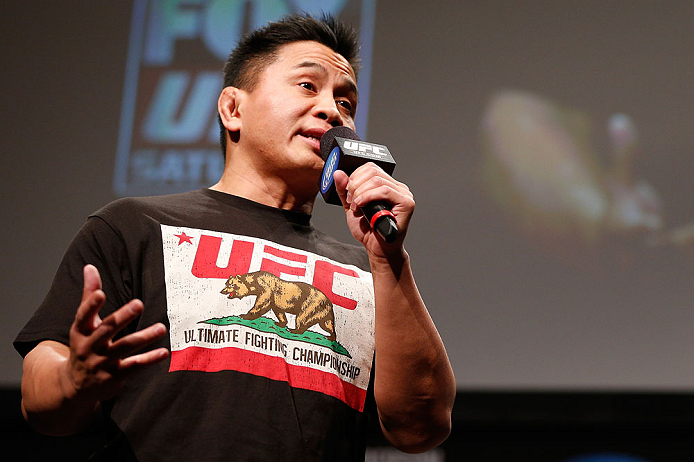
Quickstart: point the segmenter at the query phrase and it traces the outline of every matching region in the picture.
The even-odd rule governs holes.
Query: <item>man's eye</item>
[[[353,107],[351,103],[349,101],[345,100],[339,100],[338,102],[337,100],[337,104],[342,106],[346,109],[351,112]]]
[[[298,85],[308,90],[315,91],[315,87],[312,83],[308,82],[303,82]]]

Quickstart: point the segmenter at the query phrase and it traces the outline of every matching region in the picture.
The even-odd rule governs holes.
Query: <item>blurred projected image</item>
[[[659,194],[633,167],[638,148],[638,134],[634,122],[626,114],[614,114],[605,125],[610,142],[609,152],[597,153],[593,146],[592,120],[585,114],[536,95],[518,91],[502,91],[491,97],[483,116],[482,125],[485,182],[495,201],[533,243],[556,254],[574,257],[603,258],[607,255],[630,256],[658,246],[684,246],[694,241],[694,232],[686,227],[673,231],[666,231]]]

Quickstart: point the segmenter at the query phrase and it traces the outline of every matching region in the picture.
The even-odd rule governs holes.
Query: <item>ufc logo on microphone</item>
[[[344,144],[345,149],[362,152],[364,153],[368,151],[372,152],[375,154],[382,156],[386,155],[385,149],[381,146],[364,143],[353,141],[346,140]]]

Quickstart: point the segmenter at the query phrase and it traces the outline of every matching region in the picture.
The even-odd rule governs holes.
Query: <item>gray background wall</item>
[[[548,251],[543,243],[526,239],[492,199],[483,181],[479,122],[490,97],[502,88],[528,90],[580,111],[592,121],[594,150],[602,155],[609,150],[604,122],[614,112],[628,113],[638,126],[640,143],[635,168],[660,193],[667,229],[694,221],[691,194],[694,100],[692,63],[694,4],[686,1],[656,2],[611,1],[551,2],[394,1],[377,0],[368,140],[387,145],[399,163],[395,175],[414,190],[418,206],[407,241],[419,287],[449,351],[459,389],[568,390],[647,390],[690,391],[694,384],[694,283],[694,258],[687,248],[632,246],[625,256],[620,238],[606,239],[586,263],[587,249],[567,246],[567,254]],[[2,242],[0,384],[14,386],[20,381],[21,361],[10,342],[43,298],[66,245],[89,213],[113,199],[112,181],[131,14],[129,3],[70,1],[4,2],[0,8],[2,53],[1,80],[3,122],[1,129]],[[318,204],[315,213],[317,226],[348,240],[340,210]]]

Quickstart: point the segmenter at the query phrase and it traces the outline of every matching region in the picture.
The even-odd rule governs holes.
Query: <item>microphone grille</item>
[[[337,126],[328,130],[321,138],[320,143],[321,155],[324,160],[327,159],[333,146],[333,142],[336,137],[359,141],[362,141],[355,132],[349,128],[344,126]]]

